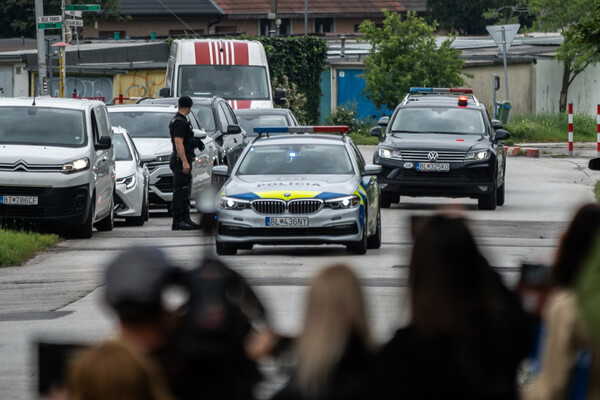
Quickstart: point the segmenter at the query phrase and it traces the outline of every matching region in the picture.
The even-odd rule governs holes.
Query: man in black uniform
[[[194,157],[194,148],[197,147],[203,151],[203,145],[201,141],[195,141],[193,130],[187,116],[191,111],[193,103],[192,99],[188,96],[181,96],[178,101],[178,112],[172,119],[169,125],[170,134],[173,147],[173,152],[170,159],[170,167],[173,173],[173,184],[172,213],[173,217],[172,230],[189,230],[198,229],[199,225],[192,221],[189,214],[190,210],[190,197],[192,180],[191,169]]]

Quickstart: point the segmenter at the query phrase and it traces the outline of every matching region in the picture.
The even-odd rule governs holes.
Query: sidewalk
[[[568,142],[563,142],[559,143],[517,143],[511,146],[505,146],[507,156],[518,156],[541,157],[571,157],[568,150]],[[597,142],[575,142],[573,146],[573,152],[572,157],[583,158],[592,158],[599,157],[597,150]]]

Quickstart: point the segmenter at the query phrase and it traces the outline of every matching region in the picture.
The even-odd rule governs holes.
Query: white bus
[[[207,97],[218,96],[228,100],[233,109],[262,108],[272,108],[274,102],[269,73],[268,63],[263,45],[258,41],[215,39],[186,39],[173,41],[166,71],[165,87],[160,91],[161,97],[166,97],[188,95],[192,97]],[[275,103],[282,105],[285,101],[285,91],[278,88],[275,92]]]

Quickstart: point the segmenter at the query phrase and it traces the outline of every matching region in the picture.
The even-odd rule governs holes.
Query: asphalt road
[[[407,266],[410,249],[409,222],[411,214],[430,214],[440,207],[461,208],[469,221],[483,252],[509,285],[513,285],[518,277],[520,263],[524,261],[549,262],[553,256],[557,239],[578,206],[593,199],[593,186],[600,177],[600,173],[587,169],[587,158],[579,156],[571,158],[544,156],[538,159],[522,157],[509,157],[507,167],[506,205],[494,211],[478,211],[476,199],[403,198],[401,203],[383,211],[383,244],[380,250],[370,251],[364,256],[349,256],[342,246],[257,246],[251,251],[242,250],[236,255],[222,258],[249,279],[269,309],[273,326],[279,331],[290,334],[296,333],[302,321],[303,299],[307,285],[316,270],[332,262],[348,262],[362,278],[369,308],[371,324],[376,337],[383,341],[399,326],[407,322],[408,313],[405,300]],[[112,334],[114,330],[114,317],[102,304],[103,271],[108,262],[122,249],[135,244],[159,246],[177,263],[183,266],[194,266],[206,255],[214,255],[214,240],[210,235],[194,232],[170,232],[170,220],[163,212],[154,214],[144,228],[117,226],[113,232],[94,232],[93,239],[64,241],[51,250],[39,255],[22,266],[0,269],[0,391],[2,399],[26,400],[36,398],[35,342],[39,340],[93,342]],[[371,148],[365,146],[366,159],[370,160]]]

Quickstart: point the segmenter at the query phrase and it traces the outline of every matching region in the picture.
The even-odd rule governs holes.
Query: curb
[[[523,156],[535,158],[539,158],[540,154],[540,150],[537,148],[531,148],[511,147],[505,147],[505,154],[511,156]]]

